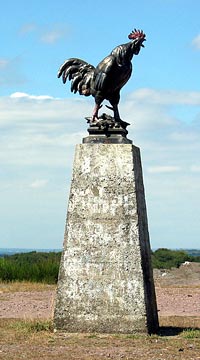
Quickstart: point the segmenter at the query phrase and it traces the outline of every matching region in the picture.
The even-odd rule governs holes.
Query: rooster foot
[[[87,123],[89,123],[90,127],[98,127],[103,129],[114,128],[122,128],[125,130],[128,125],[130,125],[130,124],[122,120],[118,117],[117,118],[117,119],[111,116],[104,113],[98,117],[94,116],[90,117],[86,117]]]
[[[114,112],[115,127],[118,128],[122,127],[122,128],[126,129],[127,126],[131,124],[125,122],[120,118],[118,108],[116,106],[114,107],[106,105],[106,107]]]
[[[85,117],[86,121],[87,119],[87,124],[88,122],[91,126],[95,126],[99,121],[99,118],[97,117],[91,116],[93,117]]]
[[[116,127],[121,127],[126,130],[127,126],[131,125],[129,124],[131,123],[128,123],[120,119],[119,118],[116,122]]]

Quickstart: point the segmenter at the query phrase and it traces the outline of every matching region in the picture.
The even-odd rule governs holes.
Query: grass
[[[185,329],[184,331],[183,329],[182,336],[183,338],[188,339],[200,339],[200,329]]]
[[[24,319],[26,320],[16,320],[9,323],[9,327],[15,331],[25,333],[26,335],[29,334],[41,332],[45,331],[50,332],[54,331],[53,330],[53,322],[50,320],[40,320],[38,319],[30,320]]]
[[[180,329],[176,332],[170,334],[169,329],[161,329],[163,334],[150,336],[142,334],[131,335],[133,334],[122,335],[118,334],[114,335],[106,334],[75,334],[59,332],[53,333],[52,321],[32,320],[10,320],[0,319],[0,359],[13,360],[24,359],[28,360],[41,359],[78,360],[96,360],[109,359],[118,360],[122,359],[127,360],[170,360],[174,359],[195,360],[200,360],[200,330],[192,329]]]
[[[48,284],[35,282],[25,281],[13,281],[9,282],[0,282],[0,293],[11,293],[18,292],[35,291],[39,291],[54,290],[56,287],[56,285],[52,284]]]

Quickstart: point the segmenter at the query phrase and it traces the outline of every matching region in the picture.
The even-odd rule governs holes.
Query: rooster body
[[[100,62],[96,67],[80,59],[75,58],[71,58],[65,61],[63,65],[59,68],[58,77],[62,76],[63,82],[65,84],[68,78],[71,82],[71,91],[75,93],[77,92],[81,95],[87,96],[92,95],[95,100],[95,105],[92,117],[92,123],[98,118],[98,112],[104,99],[108,100],[111,105],[110,109],[114,110],[114,118],[117,123],[121,121],[118,109],[118,106],[120,98],[120,90],[130,78],[132,71],[132,65],[131,61],[134,55],[138,55],[143,42],[146,41],[144,32],[135,29],[129,36],[130,42],[120,45],[113,49],[111,53]]]

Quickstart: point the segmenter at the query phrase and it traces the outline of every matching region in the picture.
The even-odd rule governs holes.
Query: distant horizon
[[[20,250],[55,250],[62,251],[62,248],[53,248],[55,247],[49,248],[44,248],[30,247],[32,248],[26,247],[0,247],[0,251],[3,250]],[[186,247],[176,248],[161,246],[163,247],[151,247],[152,250],[161,249],[159,248],[164,248],[174,250],[200,250],[200,246],[199,248],[190,247]]]
[[[12,251],[16,250],[28,250],[33,251],[37,250],[44,251],[62,251],[62,248],[42,248],[30,247],[32,248],[26,247],[17,247],[9,248],[11,247],[7,247],[3,248],[0,248],[0,252],[3,251],[7,250],[10,251],[14,252]]]
[[[37,247],[18,247],[14,246],[16,247],[0,247],[0,251],[2,249],[34,249]],[[36,248],[39,249],[58,249],[55,247],[51,247],[47,248],[41,247],[43,248]]]

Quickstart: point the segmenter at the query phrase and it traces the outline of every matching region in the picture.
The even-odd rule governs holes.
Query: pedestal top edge
[[[84,148],[89,147],[87,148],[92,147],[103,147],[101,148],[106,147],[124,147],[124,148],[126,147],[132,149],[130,148],[135,148],[139,149],[140,148],[136,145],[132,143],[78,143],[80,144],[76,144],[76,146],[79,146]]]

